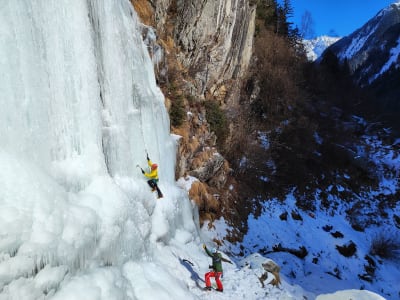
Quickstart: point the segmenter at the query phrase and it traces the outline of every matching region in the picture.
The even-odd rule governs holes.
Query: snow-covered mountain
[[[317,60],[325,50],[327,48],[331,45],[338,41],[341,37],[320,36],[313,39],[308,40],[306,39],[303,40],[303,44],[305,48],[308,60],[313,61]]]
[[[400,67],[400,0],[379,12],[363,26],[351,34],[343,38],[328,48],[328,50],[333,52],[337,56],[341,62],[347,61],[351,74],[358,83],[363,86],[368,86],[383,75],[391,70],[398,70]]]

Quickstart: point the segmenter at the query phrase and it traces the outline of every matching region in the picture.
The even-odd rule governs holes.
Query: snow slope
[[[367,158],[378,166],[379,189],[355,194],[353,201],[344,201],[340,196],[340,192],[347,193],[346,187],[340,185],[340,180],[324,191],[317,191],[314,198],[316,211],[302,211],[296,205],[297,199],[289,193],[284,201],[271,199],[263,204],[263,209],[260,216],[250,215],[248,219],[248,230],[242,244],[227,244],[224,249],[231,254],[247,256],[257,252],[277,262],[281,267],[281,273],[288,284],[300,286],[311,294],[316,295],[331,293],[341,290],[369,290],[387,299],[397,300],[400,295],[398,280],[400,276],[400,240],[398,234],[398,226],[395,222],[395,218],[400,215],[400,206],[397,198],[399,187],[400,156],[398,152],[398,138],[388,143],[378,135],[364,135],[356,154]],[[371,252],[371,245],[378,239],[393,241],[392,257],[383,258]],[[214,230],[204,232],[211,238],[222,239],[230,229],[223,220],[214,223]],[[284,251],[276,251],[276,245],[293,250],[299,250],[303,247],[308,253],[303,259]],[[355,253],[349,257],[345,257],[338,251],[337,247],[353,244],[357,247]],[[362,231],[354,230],[351,218],[358,218],[360,223],[365,225]],[[394,195],[393,206],[382,202],[382,195]],[[331,210],[324,209],[324,201],[331,202]],[[338,293],[333,296],[339,299],[348,299],[342,294]],[[359,209],[363,212],[360,216],[356,213]],[[352,299],[362,299],[360,295]],[[308,299],[314,299],[306,293]]]

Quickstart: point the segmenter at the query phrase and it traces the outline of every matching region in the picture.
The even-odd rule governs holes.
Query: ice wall
[[[161,174],[163,178],[173,178],[174,165],[169,162],[174,148],[169,134],[169,123],[163,102],[163,96],[156,85],[152,66],[142,41],[135,14],[128,1],[1,1],[0,66],[3,77],[0,83],[2,114],[0,129],[2,148],[40,164],[50,174],[71,159],[85,165],[85,174],[77,164],[74,169],[81,175],[79,184],[84,184],[87,177],[106,171],[112,175],[132,176],[136,163],[143,163],[146,148],[153,160],[160,161],[160,153],[169,158],[162,162]],[[75,179],[57,173],[67,188],[74,188]]]
[[[11,288],[13,281],[22,276],[28,278],[47,266],[64,266],[59,275],[99,265],[121,265],[128,260],[152,257],[152,243],[169,241],[177,230],[195,231],[189,202],[174,182],[175,143],[169,133],[169,120],[164,104],[164,98],[156,84],[151,61],[142,40],[140,25],[136,14],[128,0],[36,0],[0,1],[0,271],[0,292],[5,287]],[[157,202],[136,165],[146,166],[146,150],[152,160],[159,164],[160,186],[165,196],[162,203]]]

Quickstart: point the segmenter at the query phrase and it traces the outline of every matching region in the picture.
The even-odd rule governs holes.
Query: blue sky
[[[293,18],[288,19],[300,28],[301,20],[306,10],[310,11],[314,24],[314,31],[317,36],[326,35],[332,30],[340,36],[345,36],[353,32],[364,25],[367,21],[373,17],[382,9],[387,7],[392,3],[398,2],[400,0],[291,0],[291,4],[293,8],[294,12]]]

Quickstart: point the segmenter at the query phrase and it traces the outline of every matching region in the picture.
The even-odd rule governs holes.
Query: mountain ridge
[[[305,50],[307,54],[307,58],[311,61],[314,61],[318,59],[327,48],[341,39],[341,37],[337,37],[327,36],[326,35],[322,36],[316,37],[312,39],[305,39],[301,42],[304,44]]]
[[[400,112],[400,103],[398,99],[400,89],[397,83],[400,76],[400,8],[400,2],[396,2],[383,9],[359,29],[330,46],[322,56],[327,56],[328,52],[332,53],[338,58],[340,63],[348,68],[351,79],[372,97],[365,104],[371,116],[375,115],[375,119],[385,123],[389,126],[394,127],[399,131],[400,125],[397,120],[397,116]]]

